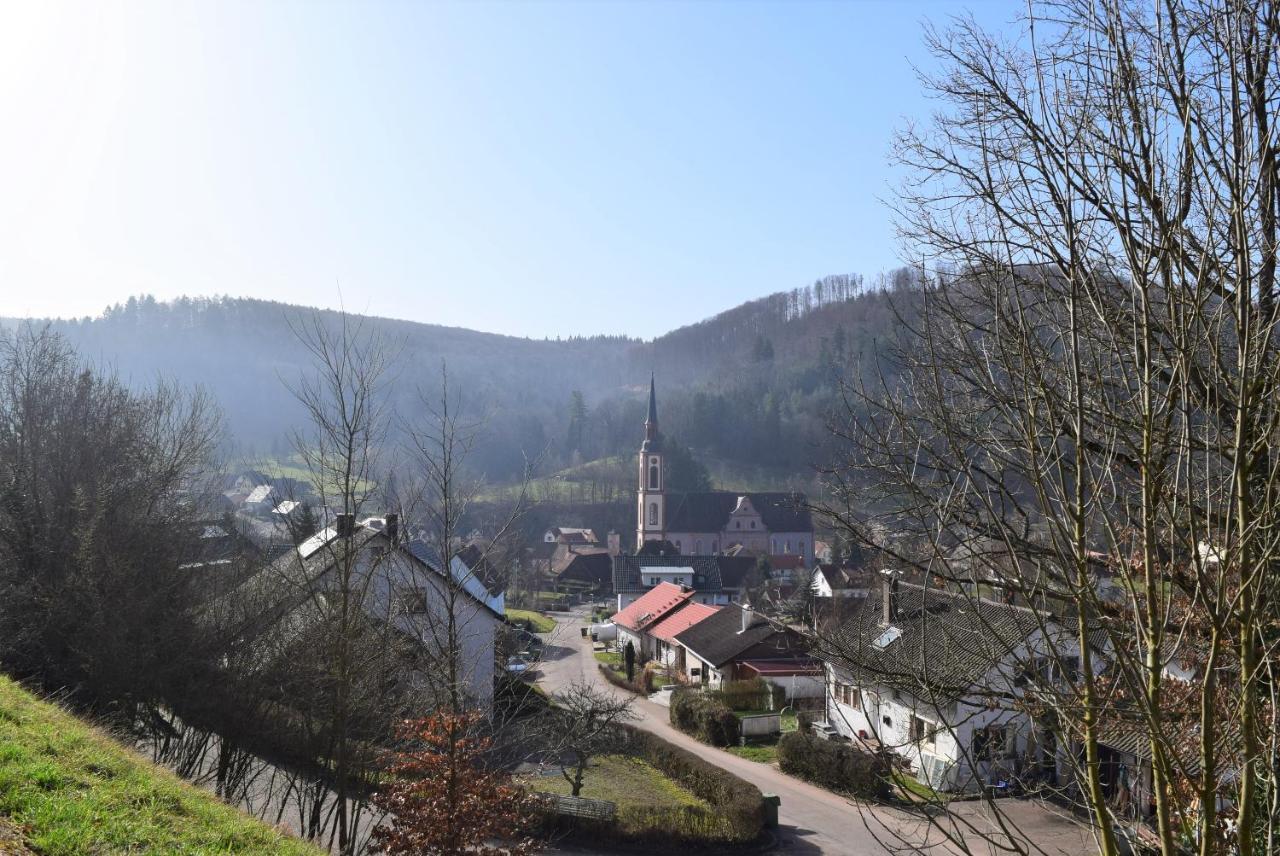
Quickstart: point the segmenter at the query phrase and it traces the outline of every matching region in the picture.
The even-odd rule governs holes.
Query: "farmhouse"
[[[940,790],[971,790],[1036,770],[1056,780],[1059,759],[1056,729],[1048,723],[1033,722],[1017,703],[1027,692],[1051,692],[1075,680],[1079,652],[1073,634],[1056,624],[1051,617],[1028,608],[898,581],[896,576],[886,575],[881,586],[842,624],[820,654],[826,663],[828,725],[841,735],[868,745],[879,745],[903,757],[918,777]]]
[[[687,680],[714,689],[726,681],[762,677],[789,690],[790,695],[820,696],[822,683],[815,665],[808,655],[806,642],[796,631],[775,624],[748,607],[730,603],[676,635],[675,640],[683,650],[683,662],[677,657],[676,663]],[[804,677],[802,681],[782,680],[793,677]]]

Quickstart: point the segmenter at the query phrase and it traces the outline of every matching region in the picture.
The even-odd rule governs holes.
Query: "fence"
[[[765,714],[742,717],[740,721],[740,734],[742,738],[748,738],[774,735],[781,732],[781,715],[776,714]]]

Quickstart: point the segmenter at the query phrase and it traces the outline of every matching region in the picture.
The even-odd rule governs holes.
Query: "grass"
[[[512,621],[527,621],[535,633],[550,633],[557,625],[556,619],[536,611],[510,608],[506,610],[507,617]]]
[[[778,753],[776,741],[757,745],[737,746],[727,747],[726,751],[745,759],[767,764],[772,764],[776,762]]]
[[[620,818],[625,822],[625,809],[629,807],[655,808],[693,806],[708,806],[704,802],[643,760],[622,756],[605,756],[592,763],[586,772],[580,796],[584,798],[612,801],[618,805]],[[571,795],[571,787],[557,769],[553,773],[538,777],[530,783],[531,790],[564,795]]]
[[[921,782],[909,774],[894,768],[892,775],[893,781],[909,800],[916,801],[922,801],[933,804],[944,804],[951,799],[950,795],[936,791],[925,783]]]
[[[596,651],[593,656],[600,662],[609,665],[622,666],[624,662],[622,653],[611,651]]]
[[[259,822],[134,753],[54,705],[36,699],[7,678],[0,676],[0,820],[7,820],[22,830],[28,847],[44,856],[140,853],[191,854],[307,854],[319,856],[323,851]]]

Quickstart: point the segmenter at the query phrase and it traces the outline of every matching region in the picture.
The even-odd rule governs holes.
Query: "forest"
[[[350,320],[392,343],[395,350],[391,398],[407,398],[423,379],[437,376],[444,365],[470,412],[481,415],[486,428],[471,461],[477,472],[494,485],[556,474],[595,460],[631,455],[638,441],[650,373],[656,376],[663,433],[709,466],[715,486],[731,488],[748,477],[755,488],[794,486],[825,458],[825,426],[842,374],[874,374],[878,348],[893,328],[914,282],[905,268],[867,283],[860,275],[829,275],[809,285],[749,302],[648,341],[609,335],[536,340],[386,318],[349,316]],[[247,298],[183,298],[162,302],[144,295],[107,308],[99,318],[44,320],[86,359],[140,389],[162,379],[203,389],[220,405],[224,418],[224,452],[229,462],[287,457],[292,450],[286,432],[299,418],[295,401],[281,394],[282,384],[294,383],[307,362],[292,329],[315,309]],[[339,324],[339,312],[319,311],[326,324]],[[694,472],[691,488],[703,478]]]

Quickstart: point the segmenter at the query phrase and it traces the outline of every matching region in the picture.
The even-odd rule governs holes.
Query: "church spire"
[[[649,394],[646,424],[652,423],[655,427],[658,421],[657,418],[656,393],[655,380],[653,373],[651,373],[651,382]]]

